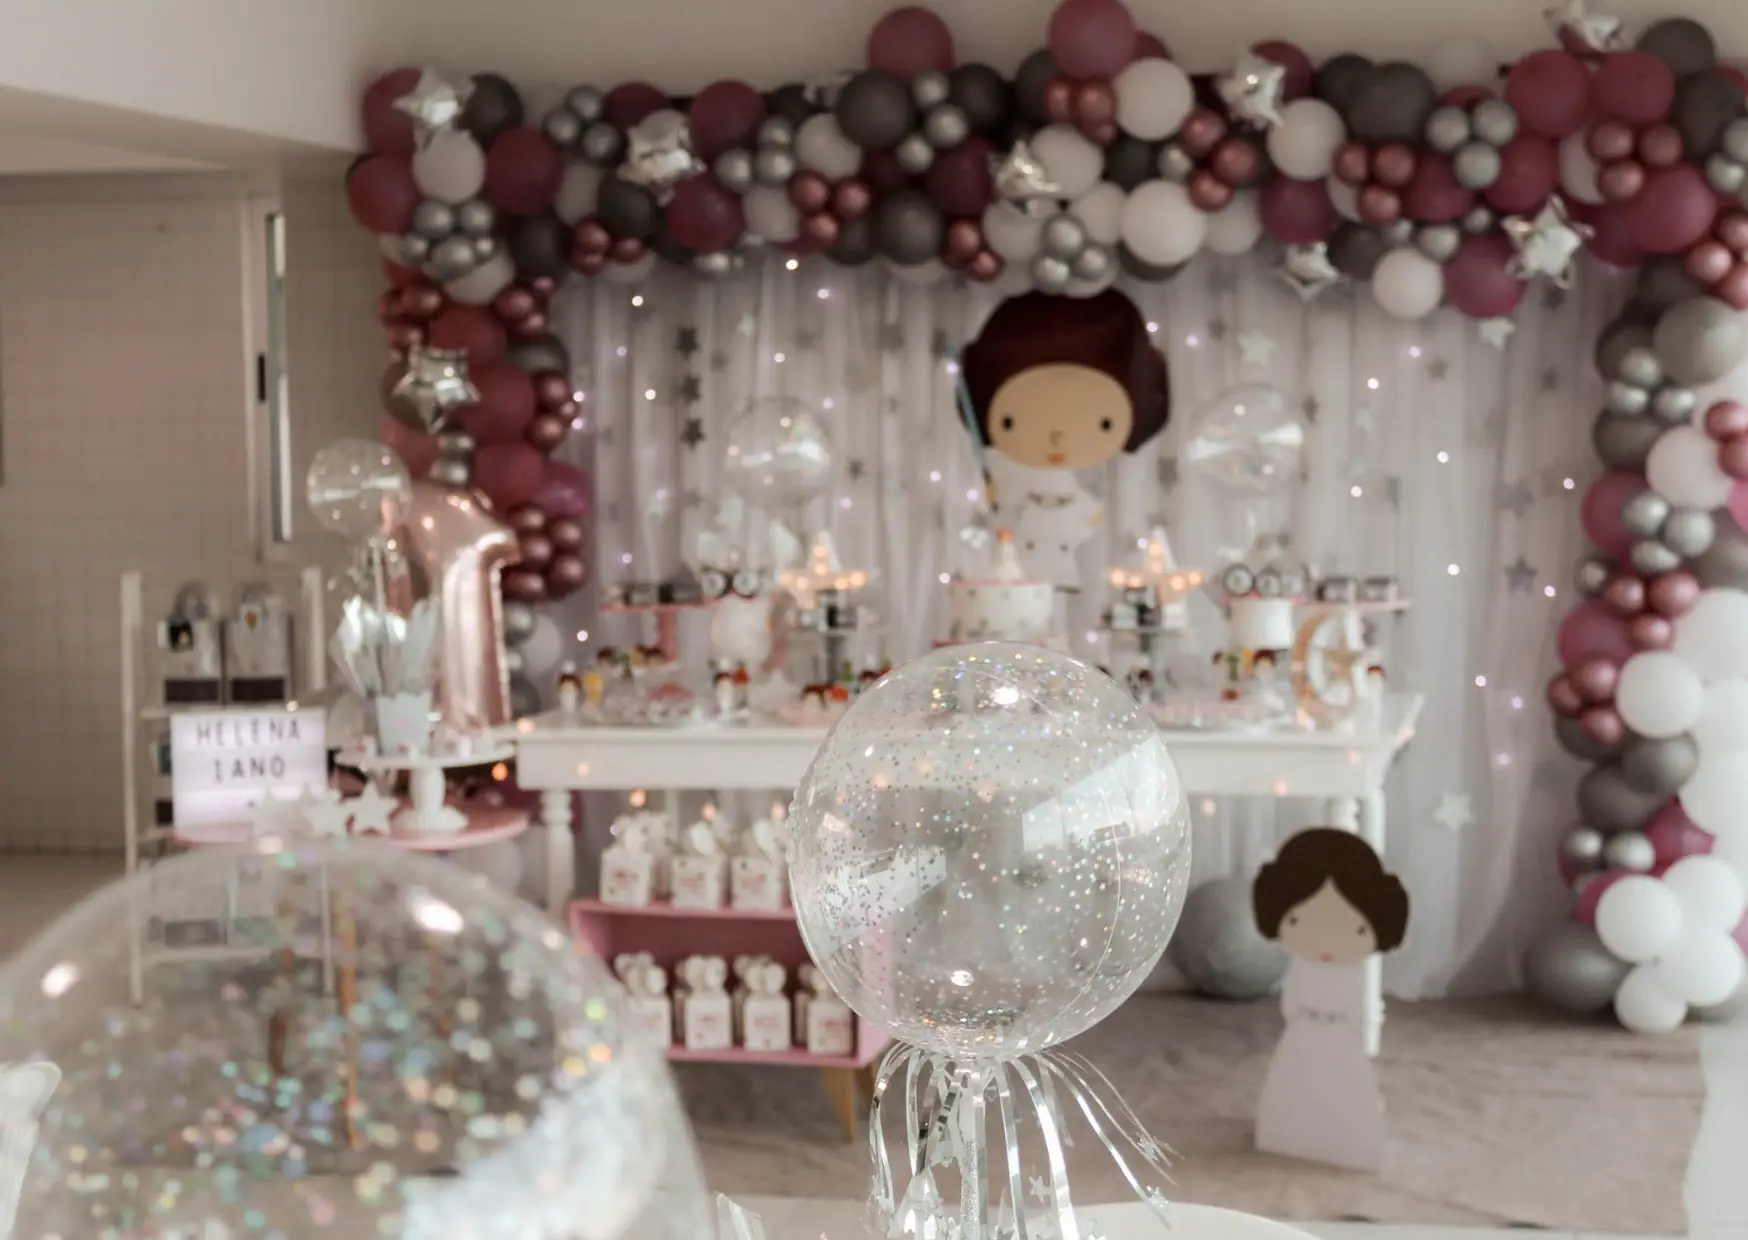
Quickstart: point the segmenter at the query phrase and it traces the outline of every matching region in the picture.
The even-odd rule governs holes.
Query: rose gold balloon
[[[612,235],[599,219],[589,216],[579,220],[574,229],[572,247],[573,253],[588,254],[605,254],[611,246],[613,239]]]
[[[1606,200],[1617,203],[1629,201],[1637,195],[1645,184],[1646,174],[1644,167],[1635,160],[1623,159],[1609,162],[1601,168],[1597,179],[1598,189]]]
[[[574,552],[567,551],[554,556],[546,571],[548,593],[553,597],[561,597],[581,587],[587,580],[586,568],[580,556]]]
[[[1579,721],[1586,734],[1600,745],[1611,746],[1619,743],[1625,738],[1626,727],[1614,706],[1598,705],[1584,710],[1579,717]]]
[[[1719,451],[1719,465],[1723,472],[1730,477],[1739,481],[1748,481],[1748,438],[1738,438],[1721,445]]]
[[[551,276],[536,276],[529,281],[529,287],[534,296],[543,303],[549,300],[556,291],[557,283]]]
[[[1210,159],[1210,168],[1221,181],[1235,188],[1247,186],[1264,171],[1264,162],[1260,152],[1252,142],[1239,138],[1227,138],[1216,147]]]
[[[1043,108],[1047,120],[1053,123],[1070,123],[1073,119],[1073,85],[1067,78],[1055,78],[1045,86],[1042,98]]]
[[[1733,255],[1721,242],[1707,239],[1696,244],[1684,256],[1684,270],[1691,279],[1704,286],[1714,285],[1721,281],[1734,265]]]
[[[1708,436],[1721,442],[1748,435],[1748,406],[1733,400],[1720,400],[1708,407],[1704,415],[1704,429]]]
[[[1093,144],[1100,147],[1108,147],[1116,141],[1119,131],[1115,121],[1083,122],[1079,124],[1080,132]]]
[[[1712,291],[1720,298],[1738,310],[1748,309],[1748,261],[1737,261],[1713,287]]]
[[[1219,114],[1205,107],[1195,107],[1184,122],[1178,134],[1178,142],[1192,157],[1200,159],[1208,155],[1228,133],[1227,123]]]
[[[570,429],[568,420],[556,416],[550,413],[539,413],[531,420],[524,432],[524,439],[543,454],[549,454],[566,439]]]
[[[517,321],[538,309],[534,296],[528,289],[518,286],[512,286],[499,294],[492,305],[499,317],[507,321]]]
[[[820,250],[828,248],[837,242],[841,231],[841,226],[837,218],[827,211],[821,210],[804,217],[801,226],[801,238],[812,250]]]
[[[1570,675],[1573,686],[1587,703],[1599,703],[1611,700],[1619,680],[1619,668],[1609,660],[1599,658],[1586,661],[1573,670]]]
[[[522,339],[533,339],[546,335],[550,329],[550,321],[545,311],[537,311],[514,323],[507,324],[507,330],[513,335]]]
[[[832,194],[832,210],[839,220],[846,223],[859,219],[866,215],[872,204],[872,192],[866,182],[853,178],[837,183]]]
[[[399,299],[402,312],[406,317],[423,320],[432,317],[442,309],[445,300],[441,292],[431,286],[420,284],[401,289]]]
[[[1652,610],[1659,615],[1672,620],[1681,617],[1694,606],[1703,590],[1696,576],[1688,569],[1676,569],[1653,577],[1647,585],[1647,601]]]
[[[1559,674],[1550,680],[1546,688],[1547,701],[1555,713],[1564,717],[1576,717],[1584,707],[1584,701],[1567,675]]]
[[[1717,240],[1739,256],[1748,254],[1748,215],[1740,211],[1731,211],[1720,216],[1713,226],[1713,233]]]
[[[571,265],[580,274],[586,277],[599,275],[605,268],[607,261],[605,254],[591,253],[581,254],[573,250],[570,256]]]
[[[567,426],[573,426],[579,413],[578,405],[573,400],[567,400],[547,407],[546,411],[564,421]]]
[[[1638,136],[1637,151],[1642,163],[1655,168],[1668,167],[1680,161],[1683,154],[1683,142],[1679,131],[1673,126],[1665,123],[1652,126]]]
[[[999,277],[1004,267],[1003,260],[991,251],[983,249],[967,264],[966,273],[972,280],[980,282],[989,282]]]
[[[1401,217],[1402,209],[1401,196],[1394,190],[1376,183],[1369,183],[1361,189],[1357,198],[1357,208],[1363,222],[1376,227],[1383,227],[1394,223]]]
[[[1096,126],[1115,122],[1117,102],[1112,85],[1101,79],[1089,79],[1075,84],[1073,95],[1073,111],[1076,121],[1082,126]]]
[[[787,191],[790,200],[803,215],[810,214],[824,210],[831,198],[832,189],[825,177],[814,171],[805,170],[795,174],[788,184]]]
[[[519,541],[521,558],[519,566],[534,570],[543,570],[553,558],[554,550],[550,540],[542,534],[524,534]]]
[[[1586,139],[1586,149],[1593,159],[1603,163],[1624,159],[1633,154],[1636,138],[1632,129],[1618,121],[1602,121],[1592,128]]]
[[[609,256],[612,261],[623,265],[634,263],[642,259],[648,247],[642,239],[629,237],[615,238],[609,250]]]
[[[549,521],[546,528],[546,533],[558,550],[573,550],[581,547],[584,539],[584,531],[581,522],[571,518],[562,518]]]
[[[1342,144],[1337,152],[1334,164],[1335,175],[1338,180],[1351,187],[1358,188],[1368,180],[1370,172],[1370,158],[1368,150],[1363,144],[1349,141]]]
[[[394,323],[388,327],[388,340],[391,348],[398,351],[404,351],[425,341],[425,328],[419,325],[410,323]]]
[[[1207,212],[1219,211],[1231,202],[1235,192],[1232,187],[1221,180],[1211,170],[1203,169],[1197,171],[1189,180],[1187,188],[1190,200],[1200,211]]]
[[[1641,612],[1646,606],[1646,584],[1639,576],[1622,572],[1614,575],[1605,585],[1601,596],[1610,607],[1623,616],[1629,616]]]
[[[400,301],[400,289],[390,289],[379,295],[377,310],[379,322],[385,327],[391,327],[401,318]]]
[[[530,603],[543,601],[548,597],[545,578],[543,572],[517,566],[504,573],[503,584],[504,597],[511,601]]]
[[[525,504],[512,509],[508,515],[508,521],[512,530],[521,535],[540,533],[544,531],[547,521],[546,513],[538,506],[531,504]]]
[[[542,406],[549,407],[572,399],[574,393],[569,379],[562,373],[555,371],[543,371],[532,377],[537,402]]]
[[[1370,163],[1370,173],[1373,180],[1394,189],[1401,189],[1407,186],[1415,174],[1417,162],[1413,148],[1403,143],[1389,143],[1379,148],[1372,156]]]
[[[1674,627],[1670,620],[1660,615],[1642,614],[1632,618],[1628,623],[1628,635],[1638,650],[1660,650],[1670,648],[1674,637]]]
[[[500,578],[517,557],[517,536],[473,490],[423,479],[413,482],[401,525],[401,539],[413,564],[421,570],[430,595],[438,599],[442,618],[439,641],[437,707],[443,721],[459,733],[471,734],[512,721],[504,643]]]
[[[983,236],[979,224],[970,220],[958,220],[948,227],[941,254],[942,260],[952,267],[965,267],[983,248]]]

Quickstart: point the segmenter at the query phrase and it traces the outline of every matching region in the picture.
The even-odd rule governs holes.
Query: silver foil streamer
[[[344,603],[340,622],[328,645],[331,659],[351,690],[362,698],[434,692],[437,674],[440,613],[436,599],[420,600],[404,618],[386,607],[355,596]]]

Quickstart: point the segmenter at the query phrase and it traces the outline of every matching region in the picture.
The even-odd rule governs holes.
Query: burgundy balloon
[[[1584,707],[1584,702],[1568,675],[1563,673],[1551,678],[1546,688],[1546,697],[1549,705],[1555,713],[1564,717],[1576,717]]]
[[[1681,252],[1708,234],[1718,212],[1718,199],[1701,169],[1689,164],[1678,164],[1651,172],[1642,190],[1626,207],[1627,221],[1636,243],[1649,254],[1670,254]]]
[[[1061,71],[1071,78],[1113,77],[1134,59],[1137,31],[1133,17],[1122,0],[1062,0],[1052,14],[1047,27],[1048,47]]]
[[[1148,58],[1171,59],[1172,55],[1168,45],[1156,35],[1140,30],[1137,34],[1134,54],[1136,59]]]
[[[536,399],[541,408],[548,408],[571,400],[574,394],[574,390],[567,376],[557,371],[543,371],[534,375],[532,381]]]
[[[1721,470],[1730,477],[1739,481],[1748,480],[1748,438],[1738,438],[1721,445],[1719,449],[1719,465]]]
[[[428,284],[417,284],[399,290],[398,299],[401,312],[407,317],[418,320],[429,319],[441,311],[446,303],[442,292]]]
[[[872,204],[872,193],[867,183],[852,177],[838,183],[832,190],[831,210],[844,223],[852,222],[866,215]],[[960,150],[983,140],[974,138],[956,149]],[[986,179],[990,176],[986,158],[981,165]],[[938,159],[931,169],[938,168],[942,161]],[[947,157],[957,153],[949,152]]]
[[[578,404],[573,400],[566,400],[547,407],[544,411],[560,418],[569,426],[574,426],[579,412]]]
[[[894,153],[890,151],[874,151],[865,153],[860,171],[860,177],[875,193],[883,195],[893,192],[910,184],[912,176],[898,162]]]
[[[1627,729],[1617,710],[1611,705],[1595,705],[1583,710],[1579,716],[1580,725],[1588,736],[1597,743],[1604,746],[1613,746],[1625,739]]]
[[[1443,223],[1458,220],[1474,205],[1475,193],[1456,182],[1450,156],[1428,150],[1419,153],[1415,158],[1414,175],[1403,191],[1403,211],[1407,217],[1421,223]]]
[[[817,212],[825,209],[831,199],[832,187],[825,177],[812,170],[804,170],[795,174],[788,184],[787,193],[790,201],[804,214]]]
[[[1402,216],[1402,197],[1396,191],[1379,184],[1371,183],[1361,189],[1357,199],[1357,209],[1362,221],[1375,227],[1384,227],[1396,222]]]
[[[1646,583],[1638,576],[1624,572],[1617,572],[1606,584],[1600,596],[1609,607],[1622,616],[1630,616],[1645,610],[1648,594]]]
[[[679,182],[665,210],[665,217],[670,234],[676,242],[696,252],[705,253],[727,250],[739,239],[746,227],[740,199],[710,174]]]
[[[384,73],[367,88],[362,99],[361,118],[367,149],[380,154],[412,155],[417,147],[411,116],[397,107],[396,102],[416,89],[423,72],[416,68],[401,68]]]
[[[1586,136],[1586,150],[1596,160],[1603,163],[1628,157],[1633,154],[1636,146],[1636,135],[1634,130],[1620,122],[1602,121],[1594,125]]]
[[[1439,105],[1469,110],[1481,102],[1494,98],[1494,92],[1487,87],[1476,84],[1462,84],[1450,88],[1439,97]]]
[[[1465,237],[1456,252],[1444,267],[1446,297],[1459,312],[1471,318],[1483,319],[1507,316],[1520,304],[1528,285],[1510,271],[1515,252],[1510,242],[1503,234],[1491,232]]]
[[[641,260],[647,251],[647,244],[643,239],[630,237],[615,238],[608,252],[610,260],[623,265],[635,263]]]
[[[1073,83],[1067,78],[1059,77],[1047,83],[1042,96],[1043,109],[1047,120],[1053,123],[1064,124],[1073,121]]]
[[[841,225],[837,218],[826,211],[818,211],[804,217],[801,223],[801,239],[815,251],[827,249],[836,243],[841,233]]]
[[[1370,174],[1370,155],[1367,147],[1360,143],[1350,141],[1344,143],[1338,148],[1334,163],[1334,175],[1344,184],[1356,188],[1366,183]]]
[[[418,269],[400,265],[385,257],[381,261],[381,268],[385,277],[396,288],[403,288],[423,281],[425,277]]]
[[[1416,172],[1416,154],[1414,148],[1404,143],[1388,143],[1373,152],[1370,161],[1370,177],[1377,182],[1394,189],[1402,189],[1410,183]]]
[[[950,29],[938,14],[921,6],[906,6],[889,11],[875,24],[868,38],[866,57],[868,67],[882,70],[907,78],[925,70],[948,71],[954,67],[955,51]]]
[[[396,234],[406,232],[411,226],[414,212],[422,199],[422,194],[413,177],[410,159],[403,155],[379,155],[364,159],[351,172],[346,181],[348,202],[354,218],[365,228],[378,234]]]
[[[1076,83],[1073,89],[1072,108],[1074,119],[1082,126],[1098,126],[1115,121],[1117,102],[1114,90],[1109,82],[1101,79],[1092,79]]]
[[[519,439],[513,442],[484,443],[476,450],[473,460],[473,483],[491,502],[495,510],[502,512],[534,500],[541,487],[545,469],[549,463],[532,447]]]
[[[491,365],[503,359],[507,346],[504,327],[487,307],[450,301],[430,323],[427,334],[428,341],[433,348],[466,351],[470,366]]]
[[[549,454],[563,442],[569,433],[570,425],[567,419],[551,413],[539,413],[529,423],[524,434],[525,440],[543,454]]]
[[[1097,122],[1081,122],[1078,127],[1083,136],[1095,145],[1101,147],[1113,145],[1120,133],[1115,121],[1099,121]]]
[[[1283,97],[1288,101],[1311,95],[1314,86],[1315,68],[1309,56],[1295,44],[1285,40],[1273,39],[1253,44],[1250,51],[1284,68]]]
[[[520,286],[513,285],[499,294],[492,304],[497,314],[506,320],[519,320],[538,309],[538,301],[529,290]]]
[[[505,442],[521,438],[536,410],[536,397],[533,382],[525,372],[508,362],[500,362],[470,368],[469,378],[480,394],[477,403],[460,408],[460,418],[463,428],[480,444]]]
[[[1629,125],[1640,127],[1654,124],[1667,116],[1676,96],[1676,79],[1670,68],[1656,56],[1644,51],[1628,50],[1609,53],[1604,56],[1592,80],[1592,98],[1598,110]]]
[[[564,158],[540,128],[524,125],[506,131],[494,139],[487,153],[484,198],[500,211],[510,215],[535,215],[544,211],[553,203],[564,174]]]
[[[1591,83],[1590,73],[1583,61],[1563,50],[1544,50],[1531,53],[1519,59],[1508,72],[1504,90],[1504,99],[1512,105],[1524,127],[1535,134],[1557,141],[1579,130],[1590,111]]]
[[[1230,203],[1235,193],[1234,189],[1209,169],[1200,169],[1192,175],[1187,185],[1188,197],[1199,210],[1211,213],[1222,209]]]
[[[512,529],[520,535],[538,534],[544,531],[547,523],[547,516],[538,505],[526,504],[517,507],[509,512],[506,518]]]
[[[545,311],[536,311],[507,326],[510,333],[519,339],[535,339],[548,333],[550,326],[549,319]]]
[[[550,460],[543,463],[543,473],[535,498],[550,519],[581,519],[589,512],[591,491],[587,476],[576,466],[564,461]]]
[[[1532,133],[1521,133],[1500,150],[1500,166],[1497,178],[1484,192],[1485,200],[1500,213],[1534,215],[1559,186],[1559,156],[1555,143]]]
[[[766,117],[766,105],[763,95],[749,84],[736,80],[721,80],[708,85],[694,98],[687,112],[687,126],[694,151],[707,163],[729,149],[752,147],[755,143],[760,127]]]
[[[1003,260],[991,251],[984,248],[966,266],[966,274],[973,280],[980,282],[990,282],[999,277],[1004,267]]]
[[[607,257],[605,253],[580,253],[573,251],[570,256],[571,267],[586,278],[599,275],[607,266]]]
[[[1719,283],[1735,264],[1734,257],[1726,246],[1717,240],[1705,239],[1694,245],[1684,256],[1683,265],[1686,274],[1697,283],[1708,287]]]
[[[648,82],[635,81],[620,84],[608,92],[604,100],[605,117],[610,123],[623,130],[628,130],[652,114],[670,107],[671,102],[666,92]]]
[[[1186,152],[1196,159],[1206,158],[1230,130],[1226,121],[1218,112],[1203,106],[1198,106],[1193,109],[1180,128],[1177,140]]]
[[[1265,227],[1271,235],[1286,244],[1314,244],[1327,238],[1340,220],[1323,181],[1303,181],[1277,176],[1265,183],[1258,196],[1258,213]]]
[[[957,147],[938,156],[926,175],[923,186],[932,201],[946,216],[979,217],[994,199],[995,192],[991,167],[992,146],[985,138],[973,136]],[[838,185],[833,204],[840,218],[847,221],[856,217],[844,213],[837,201],[852,181]]]
[[[1713,236],[1737,256],[1748,255],[1748,215],[1738,210],[1731,210],[1721,215],[1714,223]]]
[[[400,290],[392,288],[380,294],[377,306],[377,316],[380,324],[385,327],[390,327],[401,321]]]
[[[409,427],[394,417],[385,417],[379,427],[379,440],[399,455],[412,478],[422,478],[428,473],[439,452],[439,446],[435,436]]]
[[[1235,188],[1248,187],[1266,171],[1266,165],[1262,154],[1252,142],[1242,138],[1230,137],[1221,142],[1213,151],[1210,161],[1210,168],[1221,181]]]
[[[1628,633],[1635,646],[1642,650],[1659,650],[1669,648],[1673,643],[1674,627],[1670,620],[1660,615],[1642,614],[1633,617],[1628,623]]]
[[[1587,703],[1594,704],[1605,702],[1612,699],[1619,681],[1619,667],[1613,661],[1598,658],[1585,661],[1570,672],[1572,684]]]
[[[527,603],[543,602],[548,596],[545,578],[542,572],[535,569],[516,566],[507,569],[502,573],[500,581],[503,596],[508,601]]]
[[[1736,309],[1748,309],[1748,262],[1737,260],[1712,289],[1713,293]]]
[[[573,518],[557,518],[548,522],[546,532],[556,548],[563,550],[581,548],[585,534],[581,521]]]
[[[1643,165],[1633,159],[1619,159],[1603,165],[1598,174],[1597,181],[1599,191],[1606,200],[1612,203],[1623,204],[1630,202],[1643,190],[1647,179],[1647,172]]]
[[[1705,412],[1703,422],[1705,433],[1715,440],[1722,442],[1748,435],[1748,405],[1732,400],[1720,400],[1709,406]]]
[[[520,558],[519,565],[536,571],[544,569],[553,558],[554,550],[551,540],[541,533],[523,533],[519,539]]]
[[[587,582],[587,572],[580,555],[574,551],[566,551],[554,555],[546,570],[546,579],[549,594],[553,597],[561,597],[582,587]]]
[[[551,276],[541,275],[531,278],[528,282],[528,286],[537,299],[543,303],[549,300],[556,291],[558,282]]]
[[[389,324],[387,330],[387,339],[391,349],[403,352],[417,345],[425,343],[426,330],[423,326],[412,323],[399,322]]]
[[[1680,132],[1670,124],[1658,124],[1647,129],[1639,135],[1636,148],[1641,161],[1651,168],[1667,167],[1680,161],[1684,153],[1683,143]]]
[[[944,240],[941,254],[942,260],[950,266],[962,268],[968,265],[985,246],[980,224],[970,219],[955,220],[948,228]]]

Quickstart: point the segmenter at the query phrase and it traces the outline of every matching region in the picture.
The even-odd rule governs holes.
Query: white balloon
[[[1702,749],[1697,769],[1679,791],[1679,799],[1683,810],[1696,825],[1715,836],[1721,844],[1728,837],[1740,836],[1748,841],[1748,822],[1744,822],[1744,807],[1748,805],[1748,763],[1740,753],[1724,753],[1709,757]]]
[[[516,647],[522,655],[526,672],[530,679],[539,682],[554,674],[562,657],[565,643],[557,624],[547,615],[538,613],[534,626],[527,637]]]
[[[769,598],[759,597],[746,599],[731,595],[720,600],[711,612],[710,629],[710,648],[712,659],[721,664],[731,666],[737,664],[756,669],[763,665],[772,653],[771,604]]]
[[[990,286],[993,294],[1001,299],[1017,296],[1033,291],[1034,287],[1029,267],[1026,263],[1006,263],[1001,272]]]
[[[1112,286],[1121,274],[1120,265],[1113,261],[1104,275],[1094,280],[1078,279],[1071,279],[1064,291],[1066,296],[1084,298],[1095,296]]]
[[[1715,931],[1684,933],[1651,967],[1663,989],[1693,1006],[1706,1006],[1722,1002],[1733,994],[1744,978],[1744,959],[1742,950],[1727,934]]]
[[[990,250],[1010,265],[1026,263],[1038,253],[1042,245],[1043,218],[1025,213],[1003,203],[995,203],[986,209],[982,219],[984,239]]]
[[[1712,851],[1708,855],[1728,866],[1748,884],[1748,830],[1739,829],[1717,835]],[[1687,809],[1683,795],[1683,809]]]
[[[657,257],[654,252],[646,251],[641,257],[630,263],[608,262],[602,270],[601,275],[608,283],[623,286],[629,286],[638,284],[649,278],[657,262]]]
[[[1491,87],[1498,79],[1502,61],[1498,54],[1482,40],[1470,35],[1454,35],[1442,41],[1420,59],[1421,66],[1430,77],[1440,95],[1460,85]]]
[[[1188,75],[1173,62],[1159,58],[1145,58],[1132,62],[1111,81],[1117,103],[1116,119],[1119,129],[1146,142],[1160,140],[1176,133],[1193,108],[1195,101],[1194,87]]]
[[[1191,259],[1201,247],[1207,231],[1208,217],[1191,203],[1184,186],[1163,180],[1154,180],[1141,184],[1128,196],[1123,217],[1123,240],[1136,257],[1155,266],[1173,266]]]
[[[1372,289],[1379,306],[1394,318],[1417,321],[1437,309],[1442,299],[1444,286],[1442,267],[1415,248],[1403,246],[1391,251],[1380,260],[1372,278]]]
[[[1559,148],[1559,176],[1561,187],[1569,198],[1592,205],[1599,204],[1604,200],[1598,184],[1599,165],[1586,148],[1587,130],[1579,130],[1562,141]]]
[[[759,184],[750,189],[742,198],[742,207],[747,228],[753,235],[773,244],[783,244],[794,240],[800,236],[800,212],[783,189]]]
[[[1748,675],[1748,611],[1748,593],[1725,588],[1703,590],[1692,608],[1675,621],[1672,651],[1690,664],[1704,682],[1718,682]]]
[[[937,259],[929,259],[922,263],[907,265],[885,260],[885,267],[898,282],[913,287],[927,287],[936,284],[945,277],[946,267]]]
[[[1683,929],[1682,907],[1675,893],[1660,880],[1648,875],[1632,875],[1616,881],[1603,894],[1596,908],[1595,927],[1604,946],[1620,959],[1635,963],[1652,960],[1678,939]]]
[[[1616,709],[1628,727],[1646,737],[1668,738],[1689,731],[1700,718],[1706,697],[1704,685],[1691,663],[1671,651],[1651,650],[1635,654],[1622,665],[1615,693]]]
[[[1333,206],[1342,217],[1352,222],[1362,222],[1357,202],[1358,189],[1332,177],[1328,177],[1325,186]]]
[[[416,183],[427,196],[454,205],[477,196],[483,187],[486,173],[486,157],[480,145],[470,133],[458,127],[439,129],[412,158],[412,170]]]
[[[580,161],[572,161],[567,166],[554,202],[554,211],[565,223],[573,225],[596,210],[600,186],[606,175],[606,170],[600,166]]]
[[[1329,175],[1333,167],[1336,153],[1346,137],[1345,124],[1336,108],[1318,99],[1307,98],[1294,101],[1281,110],[1281,121],[1267,132],[1266,147],[1272,162],[1286,176],[1301,180],[1315,180]]]
[[[1100,181],[1097,185],[1074,200],[1069,210],[1082,224],[1091,240],[1107,246],[1114,246],[1121,239],[1122,219],[1126,195],[1119,185],[1109,181]]]
[[[1739,754],[1748,749],[1748,679],[1735,677],[1710,684],[1707,689],[1705,705],[1691,732],[1703,762],[1708,755]]]
[[[1033,153],[1053,183],[1059,187],[1062,197],[1072,199],[1092,189],[1103,176],[1103,155],[1101,149],[1069,124],[1049,125],[1032,138]]]
[[[452,855],[452,859],[459,867],[483,878],[489,883],[512,894],[517,891],[523,872],[522,854],[516,840],[502,840],[480,847],[461,850]]]
[[[1665,871],[1662,880],[1682,903],[1685,931],[1709,930],[1719,937],[1726,937],[1739,925],[1748,909],[1748,892],[1744,891],[1743,881],[1727,863],[1708,855],[1695,855],[1680,858]],[[1694,999],[1690,997],[1690,1002],[1702,1005],[1720,1000]]]
[[[454,300],[470,304],[482,305],[490,302],[514,281],[516,273],[513,261],[507,252],[501,250],[469,273],[444,285],[444,292]]]
[[[1237,192],[1227,206],[1209,216],[1206,231],[1205,245],[1213,253],[1228,256],[1242,255],[1253,249],[1260,239],[1264,229],[1259,213],[1257,197],[1253,190]]]
[[[842,180],[853,176],[859,171],[863,156],[861,149],[844,134],[835,117],[828,112],[814,115],[802,123],[796,132],[794,149],[797,160],[804,166],[833,181]]]
[[[1719,465],[1717,444],[1694,425],[1680,425],[1665,431],[1652,445],[1646,463],[1646,476],[1653,490],[1676,506],[1710,509],[1727,503],[1734,483]]]
[[[1687,1004],[1669,993],[1653,970],[1642,966],[1630,972],[1617,991],[1614,1000],[1614,1011],[1623,1026],[1631,1032],[1642,1034],[1660,1034],[1672,1032],[1680,1027],[1687,1015]]]

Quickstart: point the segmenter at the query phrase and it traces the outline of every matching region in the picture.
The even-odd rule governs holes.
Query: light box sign
[[[325,710],[317,708],[289,709],[281,707],[256,710],[196,711],[176,714],[171,717],[171,774],[173,818],[178,826],[249,821],[254,807],[266,794],[288,800],[307,790],[317,792],[329,784]]]

